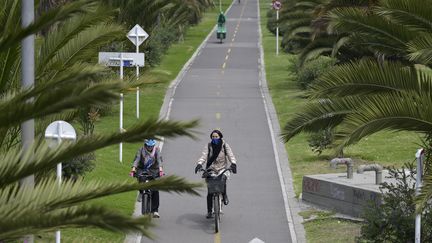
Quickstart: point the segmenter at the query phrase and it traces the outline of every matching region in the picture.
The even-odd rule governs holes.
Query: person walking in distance
[[[145,139],[143,147],[139,148],[136,155],[132,166],[131,173],[135,174],[144,171],[148,172],[155,178],[161,177],[165,174],[163,172],[162,161],[163,163],[160,148],[156,146],[156,141],[153,139]],[[159,191],[155,190],[152,190],[151,200],[152,209],[151,207],[151,212],[154,218],[160,218],[159,211]],[[142,199],[139,195],[138,200]],[[142,193],[142,191],[139,192]]]
[[[223,134],[218,130],[213,130],[210,135],[211,142],[205,145],[200,158],[198,159],[197,164],[195,169],[195,173],[203,169],[203,165],[205,165],[206,169],[210,169],[218,174],[224,170],[228,168],[235,174],[237,173],[237,168],[236,159],[229,144],[223,140]],[[212,194],[208,193],[207,198],[207,218],[211,218],[213,205],[212,198]],[[226,206],[229,202],[225,185],[223,196],[223,201]],[[224,176],[229,177],[229,171],[226,171]]]

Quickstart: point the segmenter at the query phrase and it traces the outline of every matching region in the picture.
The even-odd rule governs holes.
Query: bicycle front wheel
[[[142,215],[149,214],[151,211],[151,199],[149,194],[147,193],[143,193],[142,196]]]
[[[215,233],[219,232],[220,226],[220,221],[221,203],[220,194],[215,194],[213,198],[214,213],[215,227]]]

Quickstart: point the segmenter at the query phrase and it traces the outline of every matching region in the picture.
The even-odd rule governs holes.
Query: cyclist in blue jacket
[[[156,145],[156,141],[153,139],[144,139],[144,146],[139,149],[138,150],[132,165],[131,173],[139,173],[143,171],[149,172],[155,178],[162,177],[163,175],[162,158],[160,150]],[[152,202],[152,207],[151,211],[154,218],[159,218],[160,216],[158,212],[159,206],[159,191],[155,190],[152,190],[152,196],[151,194]],[[139,195],[138,200],[142,199]]]

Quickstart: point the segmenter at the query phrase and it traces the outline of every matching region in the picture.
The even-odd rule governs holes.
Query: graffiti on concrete
[[[318,192],[320,189],[320,181],[318,180],[313,179],[305,177],[304,179],[303,177],[303,191],[308,192]]]
[[[338,186],[333,184],[330,184],[330,191],[332,198],[338,199],[341,200],[345,200],[345,191]]]
[[[354,199],[363,204],[366,204],[370,202],[371,201],[378,203],[380,202],[380,195],[379,197],[378,193],[368,192],[363,190],[353,189],[353,193]]]

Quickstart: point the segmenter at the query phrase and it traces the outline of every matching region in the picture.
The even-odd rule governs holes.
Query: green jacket
[[[226,20],[224,14],[222,13],[221,12],[218,18],[218,24],[224,24]]]

